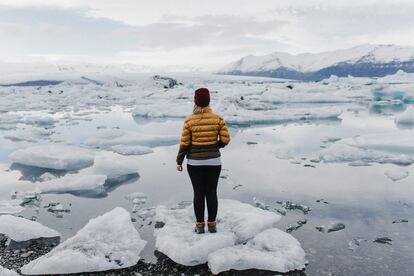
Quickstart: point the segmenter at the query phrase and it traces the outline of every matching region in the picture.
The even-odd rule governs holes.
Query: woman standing
[[[227,145],[230,141],[230,136],[226,125],[224,119],[220,116],[212,112],[210,105],[210,94],[208,88],[200,88],[195,91],[193,114],[186,118],[182,133],[179,151],[177,157],[177,171],[183,171],[182,164],[186,155],[187,157],[187,168],[192,184],[194,192],[194,198],[193,202],[196,219],[195,232],[200,234],[205,232],[205,200],[207,203],[208,217],[207,224],[209,232],[214,233],[217,231],[216,226],[216,218],[218,206],[217,191],[217,186],[221,170],[221,162],[219,149]]]

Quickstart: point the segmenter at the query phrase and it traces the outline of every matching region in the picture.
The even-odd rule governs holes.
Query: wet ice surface
[[[43,88],[39,91],[34,88],[16,89],[17,97],[7,93],[6,99],[18,98],[7,105],[0,103],[0,110],[19,110],[17,113],[0,113],[0,200],[10,200],[16,191],[31,192],[39,185],[74,175],[83,177],[104,176],[111,179],[88,183],[99,187],[99,193],[86,193],[78,189],[69,193],[43,193],[38,200],[29,200],[22,212],[13,202],[0,203],[7,211],[35,220],[61,233],[63,241],[75,235],[89,220],[120,206],[130,211],[133,223],[143,239],[149,242],[139,256],[154,262],[155,240],[153,236],[155,207],[161,205],[172,207],[186,206],[192,198],[192,190],[187,173],[175,172],[175,157],[182,124],[182,117],[191,111],[191,93],[196,86],[206,85],[212,89],[213,108],[235,123],[230,126],[233,139],[231,145],[223,150],[223,169],[219,187],[219,197],[235,199],[277,213],[285,214],[276,226],[283,231],[292,226],[291,234],[298,240],[305,251],[309,264],[305,271],[310,275],[412,275],[414,253],[414,217],[413,154],[412,139],[414,131],[409,124],[400,124],[396,118],[408,107],[413,98],[412,87],[387,87],[381,93],[377,91],[373,102],[372,86],[351,79],[339,84],[292,83],[294,89],[286,89],[286,85],[242,78],[217,80],[199,78],[181,80],[185,86],[167,90],[162,89],[147,93],[142,97],[121,97],[132,94],[125,87],[114,94],[115,86],[101,92],[92,84],[80,87]],[[53,143],[89,149],[100,161],[92,167],[78,168],[65,160],[64,167],[40,168],[14,163],[7,156],[13,152],[22,148]],[[345,229],[322,234],[314,227],[327,226],[338,222],[344,223]],[[245,125],[253,122],[241,117],[244,109],[249,109],[256,122],[268,123],[260,125]],[[93,91],[80,101],[68,94],[78,91]],[[292,204],[312,208],[306,212],[300,209],[290,208]],[[52,110],[44,110],[44,104],[39,99],[51,102]],[[36,101],[27,101],[26,93],[34,93]],[[326,160],[322,157],[327,150],[335,159]],[[116,167],[109,166],[111,158],[118,160]],[[330,117],[338,110],[342,112],[338,119]],[[402,88],[407,89],[406,95],[397,94]],[[342,147],[340,151],[329,151],[333,148]],[[56,206],[69,212],[56,211]],[[409,222],[392,223],[403,219]],[[312,96],[304,94],[308,88]],[[101,96],[97,109],[97,96]],[[389,176],[400,180],[391,181]],[[342,149],[349,146],[352,151]]]

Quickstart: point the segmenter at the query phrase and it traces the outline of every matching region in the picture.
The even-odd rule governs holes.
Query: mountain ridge
[[[386,75],[393,74],[400,70],[408,72],[414,72],[414,47],[405,46],[401,46],[390,44],[385,45],[365,44],[350,48],[318,53],[305,53],[294,55],[283,52],[275,52],[268,55],[260,56],[249,55],[227,65],[219,70],[218,74],[272,77],[283,78],[287,78],[301,80],[320,80],[331,75],[346,76],[351,75],[357,77],[381,77]]]

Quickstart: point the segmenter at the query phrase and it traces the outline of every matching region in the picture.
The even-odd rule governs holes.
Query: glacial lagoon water
[[[310,120],[281,124],[268,124],[248,126],[230,125],[232,143],[222,151],[223,169],[219,185],[219,196],[254,204],[254,198],[273,211],[280,206],[276,201],[290,201],[312,207],[308,215],[299,210],[289,210],[276,227],[283,230],[300,220],[307,219],[307,223],[290,234],[299,240],[306,252],[309,263],[305,271],[307,275],[412,275],[414,271],[414,166],[405,166],[410,176],[398,181],[392,181],[383,173],[400,166],[392,164],[369,163],[362,166],[350,166],[347,162],[327,163],[320,160],[320,152],[338,139],[373,133],[404,133],[414,130],[402,128],[396,125],[391,115],[401,110],[374,108],[367,104],[341,104],[343,112],[339,119],[325,120]],[[138,168],[139,176],[127,180],[110,189],[105,196],[95,198],[68,194],[43,194],[39,207],[29,206],[20,214],[27,218],[36,217],[37,221],[62,233],[64,240],[72,236],[91,219],[121,205],[132,212],[133,204],[124,198],[127,194],[139,191],[149,196],[142,209],[159,205],[176,206],[180,203],[187,204],[192,200],[192,188],[186,171],[180,173],[175,170],[175,160],[178,144],[154,146],[152,154],[133,156]],[[177,136],[177,143],[182,127],[183,119],[151,119],[132,116],[130,110],[115,107],[106,111],[93,110],[85,114],[85,119],[73,124],[69,122],[60,122],[52,129],[54,133],[43,143],[64,141],[68,143],[82,146],[85,140],[100,128],[125,130],[134,132]],[[31,181],[46,171],[12,164],[7,156],[14,150],[31,143],[0,138],[0,200],[7,199],[16,191],[28,191],[32,190]],[[131,216],[136,219],[135,224],[141,235],[148,243],[141,256],[146,260],[155,261],[153,232],[155,221],[150,217],[141,219],[136,212]],[[58,202],[71,211],[59,217],[42,206],[52,202]],[[322,234],[314,227],[327,226],[332,222],[341,222],[345,224],[345,230]],[[372,242],[378,237],[388,237],[392,239],[392,245]],[[399,219],[407,219],[406,223],[392,223]],[[1,138],[8,130],[0,130]],[[303,105],[311,110],[315,105]],[[322,107],[333,104],[318,104]],[[355,238],[360,246],[355,246]]]

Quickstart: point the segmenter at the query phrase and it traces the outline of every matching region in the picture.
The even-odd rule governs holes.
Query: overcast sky
[[[214,69],[248,54],[264,55],[278,50],[292,53],[315,52],[351,47],[359,44],[372,43],[414,45],[414,0],[386,0],[382,1],[368,0],[305,0],[301,1],[289,0],[151,0],[146,1],[138,0],[0,0],[0,61],[39,61],[109,63],[133,63],[149,66],[186,66],[209,69]]]

